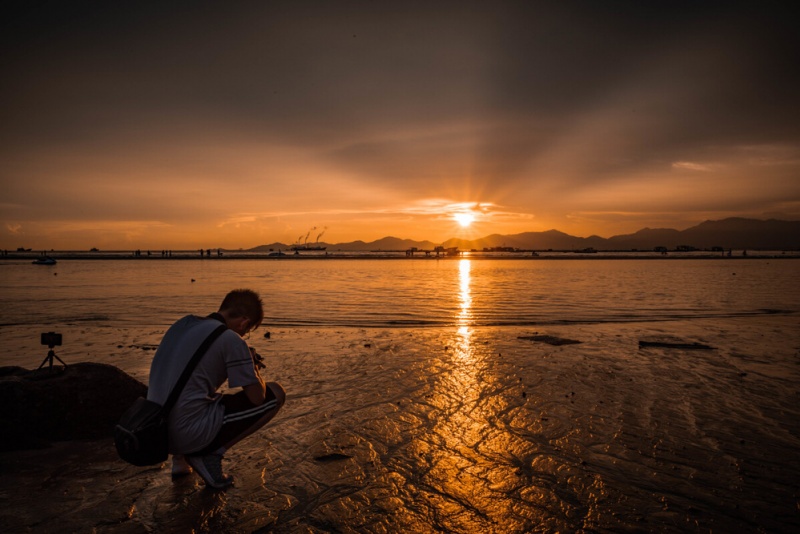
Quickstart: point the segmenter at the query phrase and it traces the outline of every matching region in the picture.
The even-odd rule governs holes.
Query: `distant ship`
[[[290,247],[291,250],[296,251],[324,251],[328,247],[319,245],[319,241],[320,237],[324,234],[327,229],[327,227],[320,233],[318,234],[314,243],[310,244],[308,243],[308,239],[312,231],[317,229],[315,227],[308,231],[304,238],[302,235],[298,239],[298,243]],[[303,242],[299,243],[302,238]]]

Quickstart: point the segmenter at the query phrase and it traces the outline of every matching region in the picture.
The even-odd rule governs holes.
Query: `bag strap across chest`
[[[198,348],[187,365],[180,377],[171,391],[169,396],[161,409],[165,417],[173,407],[195,368],[210,346],[227,328],[225,324],[220,324],[203,342]]]

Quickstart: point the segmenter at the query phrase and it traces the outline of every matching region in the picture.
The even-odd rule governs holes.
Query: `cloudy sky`
[[[123,1],[14,2],[2,8],[0,99],[0,246],[66,249],[249,247],[277,241],[292,243],[310,231],[331,243],[388,236],[433,240],[558,229],[578,236],[628,234],[644,227],[685,228],[706,220],[735,216],[800,219],[800,54],[796,17],[769,2],[633,2],[371,1],[135,2]],[[453,219],[459,212],[475,219],[467,228]]]

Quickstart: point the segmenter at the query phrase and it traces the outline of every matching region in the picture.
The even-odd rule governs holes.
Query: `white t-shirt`
[[[244,340],[234,331],[226,330],[214,341],[193,372],[169,415],[169,450],[175,454],[187,454],[198,451],[211,442],[221,428],[225,408],[220,404],[221,394],[216,392],[227,380],[230,388],[247,386],[259,382],[250,352]],[[166,332],[152,360],[147,399],[163,405],[189,361],[202,343],[221,323],[216,320],[189,315],[179,320]]]

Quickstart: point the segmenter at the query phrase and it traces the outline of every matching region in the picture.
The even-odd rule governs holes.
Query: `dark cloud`
[[[224,121],[260,134],[290,137],[293,142],[315,143],[344,135],[368,135],[377,129],[398,128],[411,123],[504,117],[547,122],[568,120],[605,104],[606,100],[664,60],[675,62],[664,87],[667,91],[680,89],[700,102],[677,99],[659,111],[666,115],[690,105],[698,125],[713,133],[741,124],[750,127],[765,119],[773,130],[789,128],[776,115],[787,107],[779,102],[797,89],[797,53],[795,33],[781,13],[732,3],[523,2],[422,4],[361,2],[335,3],[194,3],[72,2],[53,5],[46,3],[10,24],[13,29],[5,39],[3,93],[36,113],[8,113],[17,127],[26,124],[22,117],[61,131],[76,123],[86,126],[84,135],[139,123],[161,115],[167,122]],[[62,116],[62,125],[49,122]]]

